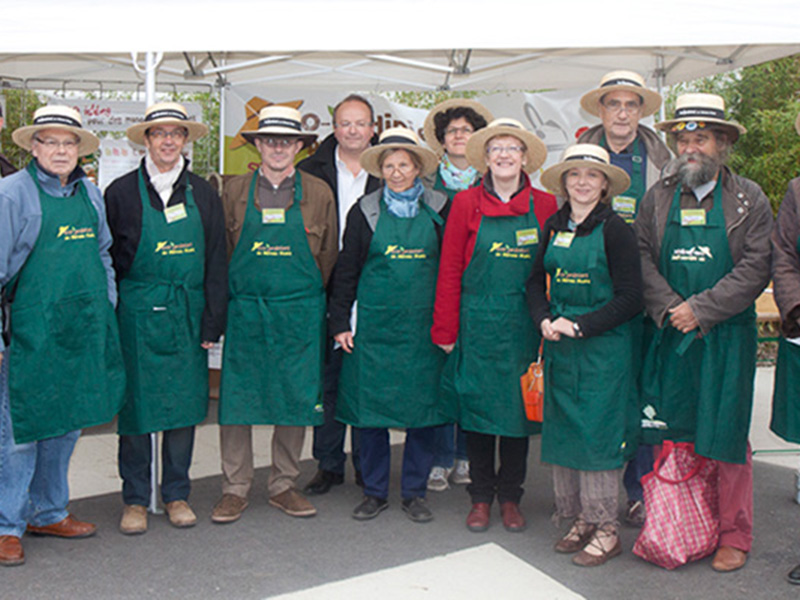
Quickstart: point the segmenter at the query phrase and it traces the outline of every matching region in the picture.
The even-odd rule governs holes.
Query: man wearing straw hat
[[[731,146],[746,129],[726,118],[723,98],[712,94],[684,94],[677,99],[675,117],[656,126],[667,132],[679,156],[666,169],[670,173],[651,188],[644,198],[636,224],[642,261],[645,307],[654,325],[642,370],[643,441],[656,444],[666,440],[694,442],[696,454],[715,460],[719,467],[718,485],[720,521],[719,547],[711,565],[716,571],[730,571],[743,567],[752,543],[753,505],[752,459],[748,440],[752,403],[757,341],[754,302],[768,282],[770,274],[770,234],[773,222],[769,201],[756,183],[732,173],[725,165]]]
[[[95,152],[100,142],[95,135],[83,129],[79,112],[64,106],[45,106],[36,111],[32,125],[17,129],[11,136],[17,145],[31,152],[33,158],[24,170],[0,181],[0,280],[5,318],[0,361],[0,565],[16,565],[25,562],[20,539],[24,533],[79,539],[95,534],[95,525],[75,519],[66,509],[69,499],[67,472],[71,455],[82,428],[110,421],[122,405],[124,374],[115,317],[116,290],[109,252],[111,241],[101,194],[78,165],[78,158]]]
[[[268,484],[269,503],[292,517],[311,517],[317,510],[296,488],[306,427],[323,423],[322,378],[323,345],[325,337],[325,287],[338,254],[336,207],[332,192],[323,180],[294,168],[294,159],[301,149],[311,144],[317,136],[302,132],[300,111],[275,104],[261,110],[258,129],[244,135],[260,151],[262,162],[255,173],[239,176],[226,184],[223,200],[228,231],[229,271],[229,314],[224,353],[219,416],[224,494],[213,509],[212,521],[223,524],[237,520],[249,503],[247,499],[253,479],[252,425],[275,425],[272,441],[272,466]]]
[[[151,493],[150,469],[151,455],[150,433],[163,431],[161,494],[170,523],[176,527],[194,526],[197,518],[187,502],[191,486],[189,476],[194,440],[194,427],[205,419],[208,406],[208,380],[207,351],[224,331],[227,300],[227,265],[224,217],[219,197],[209,184],[188,170],[188,161],[183,155],[184,146],[207,134],[207,125],[190,120],[183,105],[164,101],[147,108],[143,121],[126,129],[129,140],[146,147],[147,153],[138,168],[114,181],[105,192],[109,224],[114,238],[111,253],[119,285],[118,319],[127,375],[126,400],[119,417],[119,462],[124,507],[119,530],[125,534],[139,534],[147,531],[147,511]]]
[[[608,151],[612,165],[622,168],[632,180],[627,190],[611,199],[611,207],[629,224],[633,223],[645,192],[660,178],[662,168],[670,158],[670,152],[658,134],[647,126],[640,124],[640,119],[654,114],[661,105],[662,99],[659,94],[647,88],[644,80],[637,72],[617,70],[603,76],[598,87],[586,93],[581,99],[581,105],[585,111],[601,119],[601,123],[584,132],[579,138],[579,142],[599,145]],[[642,486],[640,482],[642,476],[652,470],[653,460],[651,446],[642,444],[627,466],[623,479],[628,499],[625,520],[631,525],[640,526],[644,523],[645,510]],[[641,345],[641,318],[638,318],[634,336],[637,361],[633,369],[639,374],[638,349]]]
[[[362,153],[373,144],[377,143],[377,137],[374,133],[374,109],[365,97],[355,94],[350,94],[338,103],[333,109],[333,120],[334,132],[322,141],[314,154],[298,163],[297,169],[318,177],[327,183],[333,192],[336,204],[339,227],[339,250],[343,245],[344,226],[348,212],[360,197],[379,188],[380,181],[361,167],[359,160]],[[304,492],[310,495],[326,494],[333,486],[343,484],[346,458],[344,447],[347,426],[335,419],[339,376],[342,368],[343,351],[337,343],[333,348],[327,349],[324,370],[324,424],[314,428],[313,455],[319,461],[317,472],[304,488]],[[359,436],[355,428],[351,428],[352,458],[357,484],[362,485],[359,456]]]

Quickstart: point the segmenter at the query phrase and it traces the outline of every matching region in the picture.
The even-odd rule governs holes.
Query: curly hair
[[[487,123],[484,117],[471,108],[463,106],[457,106],[438,113],[434,116],[435,132],[436,137],[440,144],[444,144],[445,131],[452,121],[460,118],[464,118],[468,121],[475,131],[486,127]]]

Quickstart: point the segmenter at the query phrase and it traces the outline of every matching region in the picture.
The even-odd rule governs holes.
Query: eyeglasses
[[[49,151],[54,151],[59,148],[71,151],[77,149],[80,141],[73,139],[69,139],[60,141],[50,138],[43,140],[34,136],[33,140],[44,146]]]
[[[474,128],[467,126],[462,127],[448,127],[445,131],[445,135],[454,135],[461,134],[466,136],[474,133]]]
[[[362,128],[371,128],[373,125],[370,121],[355,121],[357,122],[344,121],[335,123],[335,127],[339,129],[347,129],[351,127]]]
[[[185,139],[188,135],[188,131],[184,128],[180,127],[171,131],[167,131],[163,129],[152,129],[147,131],[146,133],[149,138],[158,139],[163,139],[167,138],[176,139]]]
[[[486,153],[491,156],[497,156],[505,153],[509,155],[521,155],[525,150],[525,148],[521,146],[491,146],[486,148]]]
[[[610,112],[615,113],[620,113],[624,110],[628,114],[637,114],[641,109],[641,102],[633,101],[633,100],[624,102],[624,103],[619,100],[610,100],[604,103],[603,102],[603,107]]]
[[[261,142],[271,148],[286,148],[292,145],[299,140],[298,138],[292,137],[260,137]]]

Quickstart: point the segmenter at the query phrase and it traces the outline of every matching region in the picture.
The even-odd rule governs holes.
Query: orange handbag
[[[529,368],[520,378],[522,393],[525,409],[527,419],[535,422],[543,422],[544,384],[542,349],[540,345],[538,358],[536,362],[530,364]]]

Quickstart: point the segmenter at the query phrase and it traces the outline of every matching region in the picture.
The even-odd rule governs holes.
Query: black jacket
[[[225,329],[228,297],[227,263],[224,214],[219,196],[207,182],[189,171],[187,160],[183,170],[175,184],[168,206],[184,203],[187,182],[191,183],[193,195],[203,224],[205,252],[205,306],[202,318],[201,333],[202,341],[217,341]],[[115,180],[105,191],[107,217],[113,240],[110,252],[118,282],[125,278],[133,263],[141,237],[142,219],[142,207],[139,195],[137,169]],[[151,184],[146,168],[144,176],[152,208],[163,212],[164,208],[160,197]]]
[[[4,155],[0,154],[0,174],[2,177],[6,177],[14,173],[18,170]]]
[[[338,142],[332,132],[321,143],[314,154],[298,163],[297,168],[320,178],[327,183],[333,192],[338,214],[339,206],[338,207],[337,173],[335,159],[335,152]],[[379,179],[369,174],[364,193],[369,193],[379,188],[381,184]],[[373,136],[372,145],[377,144],[378,136]],[[344,224],[339,224],[340,231]]]
[[[585,337],[599,335],[624,323],[643,310],[643,285],[637,239],[633,229],[606,204],[599,203],[574,232],[577,237],[588,236],[600,223],[605,223],[603,231],[605,251],[613,287],[613,299],[598,309],[584,314],[574,319],[579,325]],[[526,285],[529,306],[532,318],[538,329],[544,318],[553,319],[558,316],[551,313],[545,290],[544,256],[551,238],[556,232],[569,231],[570,204],[566,203],[547,220],[531,273]]]

